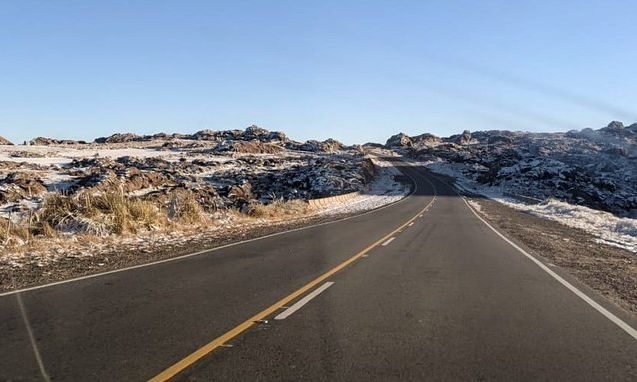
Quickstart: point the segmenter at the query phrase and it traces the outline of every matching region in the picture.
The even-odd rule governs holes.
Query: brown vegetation
[[[310,208],[307,202],[300,200],[294,200],[288,201],[278,200],[266,205],[258,203],[251,204],[248,208],[248,215],[255,218],[281,218],[297,215],[303,215],[309,213]]]
[[[126,196],[120,192],[90,193],[86,192],[73,196],[55,194],[45,200],[44,205],[38,216],[38,221],[46,222],[52,227],[58,230],[69,230],[90,233],[103,236],[113,233],[117,234],[134,233],[141,229],[157,229],[167,224],[166,214],[161,212],[158,207],[149,202]]]

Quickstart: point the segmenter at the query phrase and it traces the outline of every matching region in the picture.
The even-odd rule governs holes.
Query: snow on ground
[[[67,174],[62,174],[50,171],[45,173],[43,178],[43,182],[47,185],[48,191],[53,192],[58,191],[62,191],[66,190],[72,186],[75,182],[75,178]]]
[[[30,200],[19,200],[21,201],[7,203],[0,205],[0,217],[3,218],[8,219],[13,222],[18,222],[25,218],[18,212],[26,210],[33,210],[40,207],[41,203],[36,201]]]
[[[567,226],[581,229],[595,236],[598,241],[637,253],[637,219],[618,217],[608,212],[592,209],[584,206],[576,205],[553,199],[549,199],[535,203],[524,203],[514,198],[503,196],[503,190],[498,187],[492,187],[484,186],[465,177],[461,170],[464,164],[449,163],[441,161],[435,162],[417,162],[435,173],[455,178],[455,186],[465,191],[482,195],[518,210],[530,213],[548,219],[556,221]]]
[[[625,218],[621,218],[607,212],[596,210],[583,206],[574,205],[553,199],[549,199],[541,203],[529,205],[517,202],[512,202],[508,199],[497,200],[506,205],[516,209],[521,210],[556,221],[567,226],[581,229],[596,236],[599,241],[637,253],[637,219]]]
[[[401,175],[400,171],[389,162],[371,157],[379,170],[375,179],[370,185],[369,189],[359,197],[347,202],[319,212],[318,215],[335,215],[365,212],[397,201],[405,197],[409,192],[409,187],[402,183],[394,180],[394,175]],[[94,253],[108,252],[114,244],[110,241],[92,243],[80,253],[67,248],[58,246],[43,252],[34,251],[29,253],[6,253],[2,255],[2,261],[13,269],[23,268],[26,264],[34,264],[40,268],[64,258],[75,257],[92,257]],[[150,252],[152,248],[162,244],[179,243],[185,240],[192,240],[193,236],[187,236],[182,232],[147,232],[131,237],[118,237],[116,242],[120,245],[137,244],[136,249],[145,252]],[[247,228],[264,224],[272,224],[266,220],[253,222],[237,220],[235,215],[215,215],[216,226],[206,228],[200,235],[226,230],[231,226],[235,228],[240,227]],[[78,238],[69,234],[62,234],[60,238],[50,239],[62,242],[66,241],[66,245],[76,245]],[[10,210],[17,207],[15,202],[10,205],[0,206],[0,214],[10,214]],[[145,189],[131,194],[138,195],[149,190]]]
[[[171,155],[170,151],[157,150],[148,148],[106,148],[94,149],[88,148],[84,149],[62,148],[58,146],[31,146],[17,145],[15,146],[4,146],[0,154],[0,161],[4,161],[22,163],[28,163],[42,165],[63,165],[71,163],[72,160],[80,158],[101,157],[115,159],[128,156],[133,157],[145,158]]]
[[[43,165],[62,165],[70,163],[74,159],[90,158],[94,157],[109,158],[114,160],[124,157],[149,158],[161,157],[168,161],[177,161],[184,157],[191,159],[204,159],[221,163],[230,162],[240,157],[245,156],[268,158],[278,158],[280,154],[254,153],[231,153],[225,154],[197,153],[197,149],[187,150],[162,150],[151,147],[145,148],[103,148],[95,146],[91,146],[84,148],[71,148],[56,146],[34,146],[16,145],[14,146],[0,146],[0,161],[4,161],[20,163],[29,163]],[[285,153],[289,157],[300,157],[299,153]]]
[[[388,204],[395,202],[405,197],[409,192],[409,187],[400,182],[394,181],[394,176],[403,174],[390,162],[374,157],[370,157],[379,170],[375,180],[370,185],[369,190],[363,193],[358,197],[342,204],[340,204],[320,212],[323,215],[330,215],[350,213],[357,213],[381,207]]]
[[[61,153],[60,156],[71,158],[83,158],[95,156],[115,159],[128,156],[131,157],[146,158],[164,156],[169,152],[160,150],[150,149],[128,148],[123,149],[99,149],[91,150],[93,149],[79,150],[67,150]]]

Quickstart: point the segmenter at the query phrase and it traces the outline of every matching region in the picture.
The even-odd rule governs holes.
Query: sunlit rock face
[[[605,127],[598,129],[585,128],[564,133],[532,133],[494,130],[471,132],[467,131],[445,138],[427,139],[428,144],[415,144],[415,138],[402,134],[392,136],[387,142],[386,147],[401,151],[414,158],[425,161],[441,160],[461,166],[464,175],[486,186],[498,187],[505,192],[526,195],[539,198],[553,197],[562,200],[612,212],[624,216],[637,216],[637,122],[626,127],[622,122],[612,121]],[[417,137],[432,136],[425,133]]]

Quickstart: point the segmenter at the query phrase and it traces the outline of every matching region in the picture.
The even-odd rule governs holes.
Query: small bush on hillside
[[[294,215],[300,215],[305,214],[310,210],[307,202],[300,200],[294,200],[288,201],[278,200],[266,205],[258,203],[255,203],[248,206],[247,214],[252,217],[257,218],[271,218],[288,217]]]
[[[201,206],[190,193],[179,193],[173,197],[170,201],[168,209],[168,218],[172,221],[177,221],[182,223],[191,224],[201,223],[207,219]]]
[[[119,234],[136,232],[140,229],[155,229],[165,225],[166,221],[164,214],[152,203],[137,199],[128,197],[119,192],[107,192],[103,193],[84,193],[76,196],[56,195],[46,199],[43,207],[39,214],[39,221],[59,230],[67,230],[90,233],[103,236],[113,233]]]

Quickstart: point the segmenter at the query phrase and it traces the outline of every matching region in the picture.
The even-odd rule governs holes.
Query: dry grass
[[[308,213],[310,209],[307,202],[300,200],[296,200],[286,201],[278,200],[266,205],[262,204],[252,204],[249,206],[247,214],[252,217],[257,218],[279,218],[303,215]]]
[[[223,216],[213,216],[206,212],[194,194],[186,190],[170,194],[170,199],[150,201],[128,196],[123,191],[114,191],[82,192],[74,195],[52,194],[44,200],[41,207],[19,223],[0,218],[0,249],[14,253],[52,253],[52,248],[63,248],[63,251],[79,251],[78,246],[103,244],[111,240],[120,240],[115,236],[128,234],[141,235],[148,231],[171,232],[193,232],[208,228],[218,219],[228,219],[236,224],[254,219],[262,219],[276,221],[308,215],[311,211],[307,202],[300,200],[286,201],[278,200],[266,205],[257,203],[250,204],[243,212],[231,209],[224,212]]]
[[[135,233],[142,229],[148,230],[157,229],[167,224],[166,216],[158,207],[149,202],[138,199],[128,197],[118,192],[107,192],[105,193],[83,193],[76,196],[55,195],[46,199],[43,207],[38,215],[38,220],[58,230],[90,233],[100,236],[115,234]]]
[[[57,232],[48,222],[44,221],[39,221],[31,225],[30,231],[33,236],[41,236],[49,238],[55,237],[57,236]]]
[[[0,244],[4,245],[19,244],[28,241],[31,235],[29,231],[26,227],[21,225],[17,225],[6,218],[2,218],[0,221]]]
[[[168,209],[168,218],[172,221],[188,224],[197,224],[205,222],[208,220],[201,205],[196,201],[192,194],[187,193],[180,193],[174,196],[170,201]]]
[[[178,193],[171,199],[167,208],[158,203],[127,196],[122,191],[106,191],[104,192],[85,192],[71,196],[60,194],[53,194],[45,199],[41,208],[22,223],[11,222],[7,219],[0,219],[0,246],[8,247],[29,244],[34,237],[49,238],[57,237],[60,232],[71,232],[77,235],[85,235],[103,237],[115,234],[135,234],[141,231],[157,230],[164,228],[174,228],[177,223],[181,227],[206,225],[210,223],[210,219],[194,196],[187,192]]]

